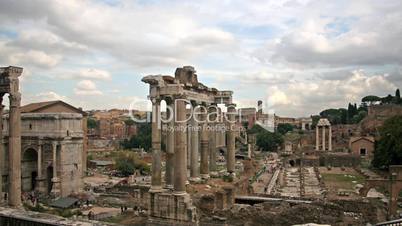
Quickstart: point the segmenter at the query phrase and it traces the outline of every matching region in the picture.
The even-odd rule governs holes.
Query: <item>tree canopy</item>
[[[126,152],[124,153],[119,153],[115,160],[116,166],[116,171],[117,169],[120,173],[120,174],[126,177],[133,174],[135,170],[139,170],[141,174],[147,174],[150,172],[150,168],[146,162],[138,158],[137,154],[133,152]]]
[[[277,132],[283,135],[290,131],[293,131],[294,127],[293,125],[286,123],[280,123],[282,124],[278,124],[277,128]]]
[[[367,96],[366,96],[362,98],[361,102],[363,102],[367,104],[367,105],[371,105],[377,102],[380,102],[381,100],[381,98],[377,96],[371,95]]]
[[[121,144],[124,149],[139,148],[143,148],[147,151],[150,150],[151,146],[151,135],[152,131],[150,123],[141,123],[143,124],[138,124],[138,133],[130,138],[131,139],[125,139]]]
[[[87,127],[88,129],[92,129],[96,128],[97,124],[96,120],[93,118],[88,118],[87,121]]]
[[[258,125],[254,125],[249,131],[249,133],[253,133],[256,134],[256,143],[258,147],[262,149],[262,151],[266,151],[273,152],[277,151],[278,147],[283,144],[283,139],[282,135],[276,132],[273,133],[268,131],[264,129],[260,126]]]
[[[395,116],[386,120],[383,125],[380,129],[380,140],[376,144],[376,148],[374,152],[374,158],[372,162],[372,165],[377,168],[386,169],[391,165],[398,165],[402,164],[402,116]]]

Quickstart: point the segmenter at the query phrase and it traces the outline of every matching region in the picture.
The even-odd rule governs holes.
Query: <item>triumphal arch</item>
[[[190,195],[186,192],[186,182],[196,183],[208,180],[210,176],[216,173],[216,157],[218,148],[226,146],[226,164],[227,174],[232,177],[235,172],[235,106],[232,102],[232,91],[221,91],[206,86],[199,81],[195,70],[191,65],[176,69],[175,76],[153,75],[146,76],[141,80],[150,85],[149,99],[152,103],[152,176],[149,205],[149,222],[168,224],[172,221],[172,224],[194,225],[197,221],[196,209],[193,205]],[[170,129],[166,129],[166,173],[163,181],[162,176],[161,129],[163,123]],[[161,101],[165,101],[167,106],[167,119],[161,119]],[[218,105],[223,104],[228,108],[224,115]],[[188,176],[187,165],[189,166],[189,178]]]

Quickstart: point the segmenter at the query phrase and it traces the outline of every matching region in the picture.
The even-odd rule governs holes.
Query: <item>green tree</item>
[[[321,112],[320,111],[320,116],[324,118],[327,118],[331,123],[332,124],[343,124],[347,122],[345,121],[343,121],[347,118],[347,114],[346,109],[342,109],[342,108],[340,109],[327,109]],[[353,106],[352,107],[353,109]]]
[[[390,165],[398,165],[402,164],[402,116],[398,115],[400,116],[395,116],[390,118],[385,121],[383,125],[380,129],[380,139],[376,144],[376,148],[374,152],[374,157],[372,162],[372,166],[383,169],[388,169]]]
[[[131,175],[136,171],[134,170],[139,170],[141,174],[147,174],[150,172],[150,168],[146,162],[138,158],[137,153],[131,152],[122,152],[124,153],[119,153],[117,157],[115,158],[116,168],[123,176],[127,176]]]
[[[257,146],[261,148],[263,151],[276,152],[278,148],[283,142],[283,138],[280,134],[276,133],[273,133],[268,131],[264,131],[264,132],[257,134],[256,141]]]
[[[88,129],[92,129],[96,128],[97,124],[96,120],[93,118],[88,118],[87,121],[87,127]]]
[[[249,131],[249,133],[257,134],[256,135],[256,143],[258,147],[265,151],[275,152],[279,146],[283,144],[283,138],[281,134],[275,132],[275,133],[270,132],[258,125],[254,125]]]
[[[393,96],[389,94],[390,95],[388,95],[385,97],[381,98],[381,102],[384,104],[388,104],[392,103],[394,98],[393,97]]]
[[[398,88],[395,93],[395,103],[397,104],[401,104],[402,102],[401,101],[400,92]]]
[[[134,120],[130,119],[127,119],[124,121],[125,125],[130,126],[134,125],[135,124]]]
[[[377,102],[380,102],[381,100],[381,98],[377,96],[371,95],[367,96],[366,96],[362,98],[361,102],[368,104],[366,105],[371,105]]]
[[[286,123],[280,123],[282,124],[278,124],[277,128],[277,132],[283,135],[290,131],[293,131],[294,127],[293,125]]]
[[[315,128],[320,118],[320,116],[318,115],[313,115],[311,116],[312,120],[312,128]]]
[[[121,144],[124,149],[139,148],[143,148],[147,151],[149,151],[151,147],[151,135],[152,131],[151,124],[149,123],[141,123],[143,124],[138,124],[138,133],[130,138],[131,139],[125,139]]]

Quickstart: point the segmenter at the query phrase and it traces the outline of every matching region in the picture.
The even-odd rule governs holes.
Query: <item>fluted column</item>
[[[190,169],[191,159],[191,146],[192,148],[191,141],[191,121],[187,121],[185,125],[187,129],[186,130],[186,165],[187,169]],[[185,117],[188,118],[188,116]],[[186,110],[187,112],[187,109]]]
[[[216,129],[216,124],[217,110],[217,106],[213,105],[214,106],[210,106],[210,115],[209,122],[210,120],[209,127],[210,127],[209,134],[209,166],[210,174],[216,176],[217,174],[216,155]]]
[[[326,128],[325,130],[325,126],[322,126],[322,150],[325,151],[326,149],[325,132]]]
[[[182,100],[178,98],[175,102],[176,110],[176,119],[175,142],[176,146],[175,155],[174,180],[174,189],[175,193],[186,193],[186,186],[185,188],[187,178],[186,157],[185,141],[186,139],[185,129],[186,121],[185,123],[186,115],[186,107],[185,109],[186,103]]]
[[[332,129],[330,125],[329,127],[329,133],[328,137],[329,135],[328,140],[328,150],[331,151],[332,151]]]
[[[191,119],[191,153],[190,151],[191,155],[190,161],[191,159],[190,166],[190,180],[193,181],[197,181],[200,179],[199,176],[199,161],[198,163],[199,155],[199,144],[200,144],[199,140],[198,119],[198,114],[199,108],[195,107],[194,112]]]
[[[319,127],[320,126],[316,125],[316,148],[317,152],[319,149]]]
[[[45,192],[45,186],[44,182],[45,178],[43,178],[42,171],[43,158],[42,157],[42,143],[43,142],[39,141],[38,148],[38,155],[37,170],[38,172],[36,180],[37,181],[36,188],[37,191],[43,193]]]
[[[161,117],[160,108],[160,99],[158,98],[153,98],[151,99],[152,103],[152,170],[151,187],[151,191],[155,192],[156,191],[160,191],[162,187],[161,186],[161,130],[161,124],[160,115]]]
[[[2,105],[3,99],[3,95],[5,94],[0,94],[0,203],[2,203],[4,199],[3,198],[3,179],[4,161],[5,152],[4,154],[3,134],[3,111],[4,105]]]
[[[227,172],[232,175],[235,171],[235,123],[234,125],[235,117],[235,106],[231,105],[232,106],[228,106],[228,112],[227,116],[228,122],[228,129],[227,134],[228,132],[227,152],[227,160],[226,158],[227,166]]]
[[[174,181],[173,183],[174,175],[174,153],[175,141],[174,136],[175,138],[174,129],[174,104],[173,100],[168,100],[167,103],[169,107],[169,111],[167,111],[168,115],[169,121],[167,124],[167,134],[166,155],[166,165],[165,180],[166,188],[170,189],[174,189],[173,188]]]
[[[59,167],[57,163],[57,142],[52,142],[53,164],[53,178],[51,179],[52,185],[52,189],[51,193],[55,196],[61,195],[60,194],[60,181],[57,172],[58,172],[57,169]]]
[[[201,108],[202,112],[200,112],[201,120],[201,157],[200,170],[201,178],[206,179],[210,178],[209,177],[209,138],[206,120],[207,116],[207,109],[205,108]]]
[[[18,92],[12,93],[9,97],[10,101],[9,124],[9,181],[10,185],[9,190],[9,205],[15,207],[21,206],[21,132],[20,104],[21,98],[21,94]]]

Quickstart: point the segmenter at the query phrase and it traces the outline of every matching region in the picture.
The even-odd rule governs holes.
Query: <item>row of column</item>
[[[317,124],[316,129],[316,151],[321,150],[325,151],[326,149],[326,126],[318,126]],[[328,126],[328,150],[331,151],[332,149],[332,130],[331,126]],[[322,131],[321,140],[320,142],[320,127]],[[322,144],[320,150],[320,143]]]
[[[58,177],[57,170],[58,166],[57,161],[57,142],[52,142],[52,158],[53,176],[51,180],[52,184],[53,184],[52,188],[51,193],[52,194],[56,196],[60,195],[61,192],[60,187],[60,178]],[[42,193],[46,193],[45,182],[45,178],[43,177],[42,170],[43,160],[42,155],[42,148],[43,144],[40,140],[38,147],[38,155],[37,172],[38,170],[37,181],[38,185],[37,186],[38,191]],[[62,150],[62,144],[60,144],[60,153]]]
[[[167,131],[166,154],[166,175],[165,173],[166,188],[173,188],[176,193],[185,192],[185,187],[187,180],[187,161],[189,159],[190,172],[190,176],[189,180],[196,181],[200,179],[208,179],[210,174],[216,172],[216,152],[217,142],[222,142],[224,133],[215,131],[212,127],[216,126],[214,122],[217,114],[209,114],[211,123],[207,124],[207,113],[204,108],[195,108],[196,112],[192,114],[189,122],[190,126],[187,125],[186,102],[181,100],[176,102],[172,98],[165,101],[170,109],[174,109],[178,112],[173,112],[167,111],[167,116],[169,119]],[[158,191],[162,189],[161,170],[161,134],[160,103],[161,99],[152,98],[152,155],[153,159],[152,164],[152,178],[151,191]],[[228,173],[233,174],[235,167],[235,133],[234,129],[235,107],[228,108],[229,121],[227,123],[227,169]],[[188,151],[189,157],[187,160],[187,155],[186,144],[190,150]],[[190,135],[188,140],[186,130]],[[203,113],[198,111],[204,109]],[[200,157],[200,164],[197,162]],[[199,125],[198,121],[203,123]],[[199,132],[198,128],[202,129]],[[212,111],[210,113],[217,113]],[[174,120],[171,118],[175,116]]]

